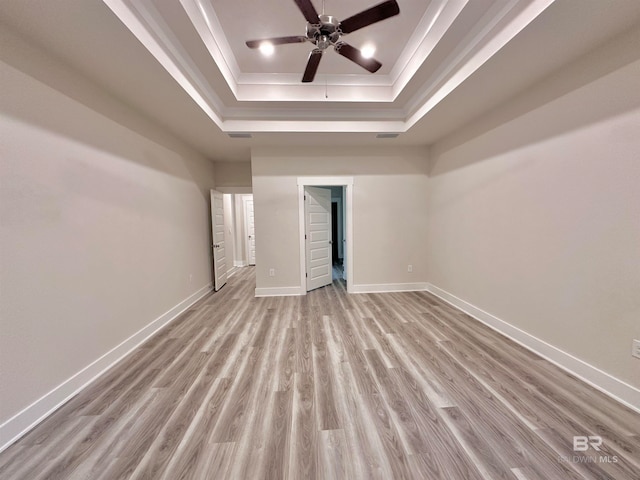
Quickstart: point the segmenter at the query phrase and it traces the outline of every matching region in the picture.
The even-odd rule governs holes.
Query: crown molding
[[[225,105],[150,0],[102,0],[223,132],[405,132],[424,116],[517,35],[556,0],[496,0],[461,41],[430,76],[417,87],[403,104],[398,104],[399,95],[405,91],[413,78],[428,61],[436,46],[469,4],[469,0],[433,0],[430,4],[396,63],[388,75],[323,75],[314,84],[300,84],[298,74],[260,74],[241,72],[215,12],[212,2],[204,0],[179,0],[181,4],[235,98],[234,105]],[[378,104],[379,108],[356,109],[358,103]],[[345,101],[354,104],[354,109],[339,108]],[[250,108],[241,106],[246,101],[260,104]],[[280,107],[273,109],[273,102],[280,102]],[[305,102],[305,108],[300,108],[299,102]]]

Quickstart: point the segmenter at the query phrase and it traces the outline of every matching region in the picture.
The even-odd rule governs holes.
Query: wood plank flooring
[[[254,268],[244,268],[234,275],[220,292],[209,295],[0,455],[0,479],[342,479],[484,479],[489,480],[640,479],[640,416],[429,294],[424,292],[347,295],[340,281],[302,297],[254,298]],[[573,451],[573,436],[602,436],[601,450]]]

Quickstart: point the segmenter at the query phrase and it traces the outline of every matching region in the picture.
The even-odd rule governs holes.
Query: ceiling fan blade
[[[380,62],[372,58],[364,58],[362,55],[360,50],[344,42],[339,42],[335,47],[336,52],[359,65],[372,73],[374,73],[379,70],[382,65]]]
[[[262,43],[268,42],[274,45],[288,44],[299,43],[303,43],[307,41],[307,37],[303,36],[287,36],[281,37],[268,38],[256,40],[250,40],[245,43],[250,48],[259,48]]]
[[[323,51],[319,49],[314,49],[310,54],[308,60],[305,70],[303,75],[302,82],[306,83],[311,82],[314,80],[320,61],[322,57]]]
[[[389,0],[361,12],[346,19],[340,23],[340,28],[343,33],[347,34],[372,24],[386,19],[399,14],[400,10],[396,0]]]
[[[294,0],[296,4],[302,13],[306,20],[310,23],[315,24],[319,23],[318,13],[310,0]]]

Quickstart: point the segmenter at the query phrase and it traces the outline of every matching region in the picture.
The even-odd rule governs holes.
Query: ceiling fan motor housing
[[[339,40],[342,33],[339,28],[341,23],[334,17],[330,15],[318,15],[320,23],[313,24],[308,22],[306,29],[306,36],[312,43],[316,44],[317,48],[323,50],[334,44]]]

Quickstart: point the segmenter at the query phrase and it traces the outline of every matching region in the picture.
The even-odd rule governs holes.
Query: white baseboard
[[[235,261],[234,259],[234,267],[244,267],[248,266],[246,261]]]
[[[348,292],[353,293],[374,293],[397,292],[424,291],[428,288],[428,283],[396,283],[394,284],[368,284],[352,285]]]
[[[298,286],[294,287],[282,287],[260,288],[255,288],[255,297],[285,296],[294,296],[305,295],[306,293],[305,288]]]
[[[430,284],[426,290],[502,334],[573,375],[628,407],[640,413],[640,390],[548,343],[496,317],[442,289]]]
[[[212,290],[212,285],[208,284],[151,322],[146,326],[61,384],[9,419],[0,426],[0,452],[7,448],[42,421],[75,395],[88,386],[133,350],[173,320]]]

